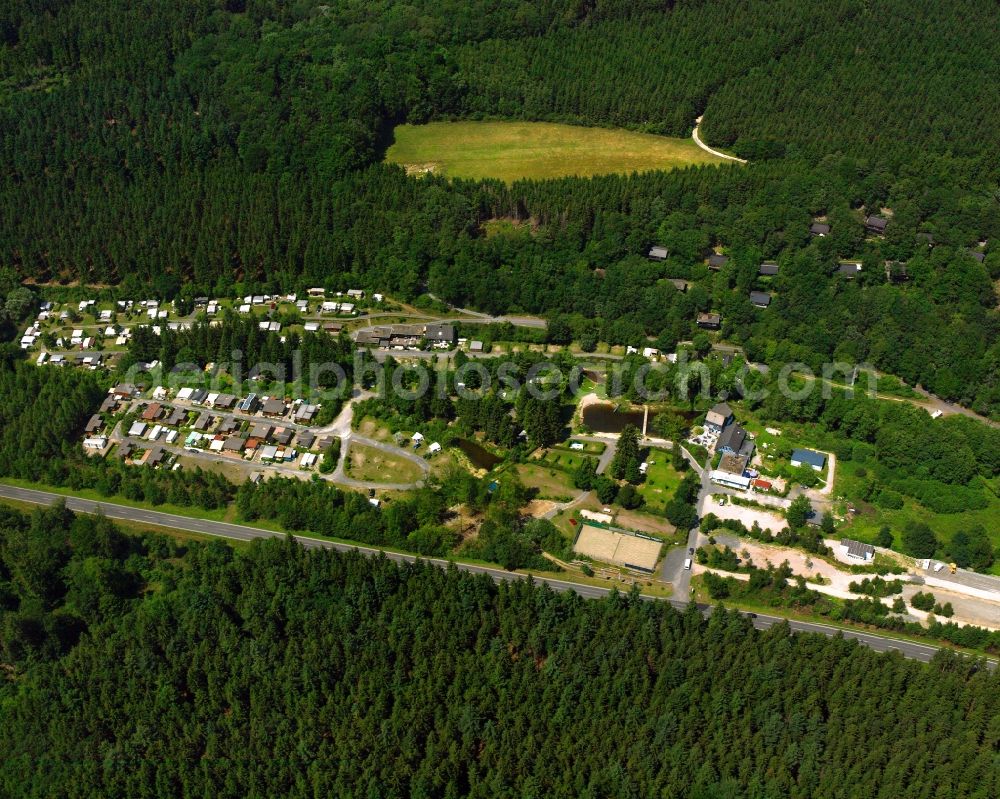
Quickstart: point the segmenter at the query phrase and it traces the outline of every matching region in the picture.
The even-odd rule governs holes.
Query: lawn
[[[536,179],[666,170],[694,164],[721,163],[720,159],[697,147],[691,139],[672,138],[617,129],[593,128],[541,122],[484,122],[462,121],[398,126],[386,157],[389,162],[401,164],[412,174],[436,173],[459,178],[496,178],[509,183],[522,178]]]
[[[407,459],[368,446],[352,443],[349,446],[348,473],[351,478],[363,481],[406,484],[415,482],[423,478],[424,474],[419,466]]]
[[[538,489],[538,499],[546,499],[562,502],[570,500],[579,492],[573,487],[571,476],[562,470],[555,468],[549,468],[544,465],[528,464],[521,464],[516,467],[517,474],[526,487]]]
[[[639,485],[638,490],[645,500],[647,509],[653,512],[661,512],[676,490],[682,479],[682,475],[673,468],[671,452],[660,449],[651,449],[647,461],[649,465],[645,481]]]

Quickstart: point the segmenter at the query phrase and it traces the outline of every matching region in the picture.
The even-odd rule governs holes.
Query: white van
[[[686,570],[690,570],[692,567],[692,560],[691,558],[687,558],[684,562],[684,567],[682,567]]]

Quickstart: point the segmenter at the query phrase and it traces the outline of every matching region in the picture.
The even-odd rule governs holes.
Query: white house
[[[435,454],[441,451],[442,448],[439,442],[434,442],[429,445],[428,450],[428,454]]]
[[[83,440],[83,444],[84,448],[90,450],[103,450],[107,445],[108,439],[103,436],[99,436],[95,437],[89,437]]]
[[[850,539],[842,539],[840,546],[842,551],[847,557],[865,562],[870,562],[874,559],[875,551],[874,546]]]

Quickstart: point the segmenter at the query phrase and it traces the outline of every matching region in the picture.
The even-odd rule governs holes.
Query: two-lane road
[[[284,537],[285,533],[249,526],[183,516],[42,491],[0,484],[0,497],[22,502],[45,506],[64,500],[67,508],[75,512],[90,513],[100,512],[109,518],[242,541]],[[788,624],[793,631],[818,633],[830,636],[840,634],[880,652],[898,650],[906,657],[928,662],[939,649],[935,646],[898,640],[870,633],[842,629],[817,623],[789,620]],[[383,553],[389,559],[403,564],[420,560],[444,567],[452,563],[459,569],[467,572],[486,575],[499,582],[524,579],[525,575],[496,568],[390,552],[371,547],[341,543],[298,535],[294,539],[306,547],[324,547],[340,551],[356,551],[373,556]],[[573,591],[585,598],[600,598],[609,595],[612,589],[550,578],[533,577],[556,591]],[[753,623],[759,630],[787,620],[760,614],[751,616]],[[683,610],[688,604],[678,600],[667,600],[676,607]],[[699,609],[707,615],[711,613],[711,605],[698,605]]]

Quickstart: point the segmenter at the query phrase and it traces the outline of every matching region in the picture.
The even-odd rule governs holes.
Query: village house
[[[769,293],[757,291],[751,291],[749,297],[751,304],[758,308],[763,309],[767,308],[770,304],[771,300],[771,296]]]
[[[717,271],[722,269],[730,260],[728,256],[720,254],[714,253],[707,258],[707,264],[710,270]]]
[[[276,398],[267,398],[264,402],[261,408],[261,414],[274,418],[284,417],[286,413],[287,409],[284,402],[280,399]]]
[[[663,246],[652,246],[648,252],[648,259],[655,261],[664,261],[668,256],[668,249]]]
[[[851,261],[843,261],[838,263],[838,273],[849,279],[853,279],[861,272],[862,268],[861,262]]]
[[[826,463],[826,455],[822,453],[807,449],[794,449],[791,456],[791,463],[792,467],[808,466],[817,471],[821,471],[824,467]]]
[[[293,421],[306,424],[311,423],[315,417],[318,410],[318,406],[311,404],[302,403],[296,407],[292,415]]]
[[[775,262],[764,262],[759,266],[758,273],[761,276],[776,276],[779,272],[779,265]]]
[[[865,562],[870,562],[874,560],[875,550],[874,546],[850,539],[842,539],[840,546],[842,551],[847,557]]]
[[[717,404],[710,409],[706,415],[705,424],[706,428],[716,433],[721,433],[733,420],[733,412],[730,406],[726,403],[722,402]]]
[[[823,237],[827,235],[831,232],[831,226],[824,222],[814,221],[810,226],[810,234],[817,237]]]
[[[721,326],[722,318],[720,314],[716,313],[700,313],[697,318],[697,326],[705,329],[718,330]]]
[[[867,215],[864,221],[864,226],[867,232],[871,234],[880,236],[884,235],[886,229],[888,224],[888,219],[882,216],[876,215]]]

